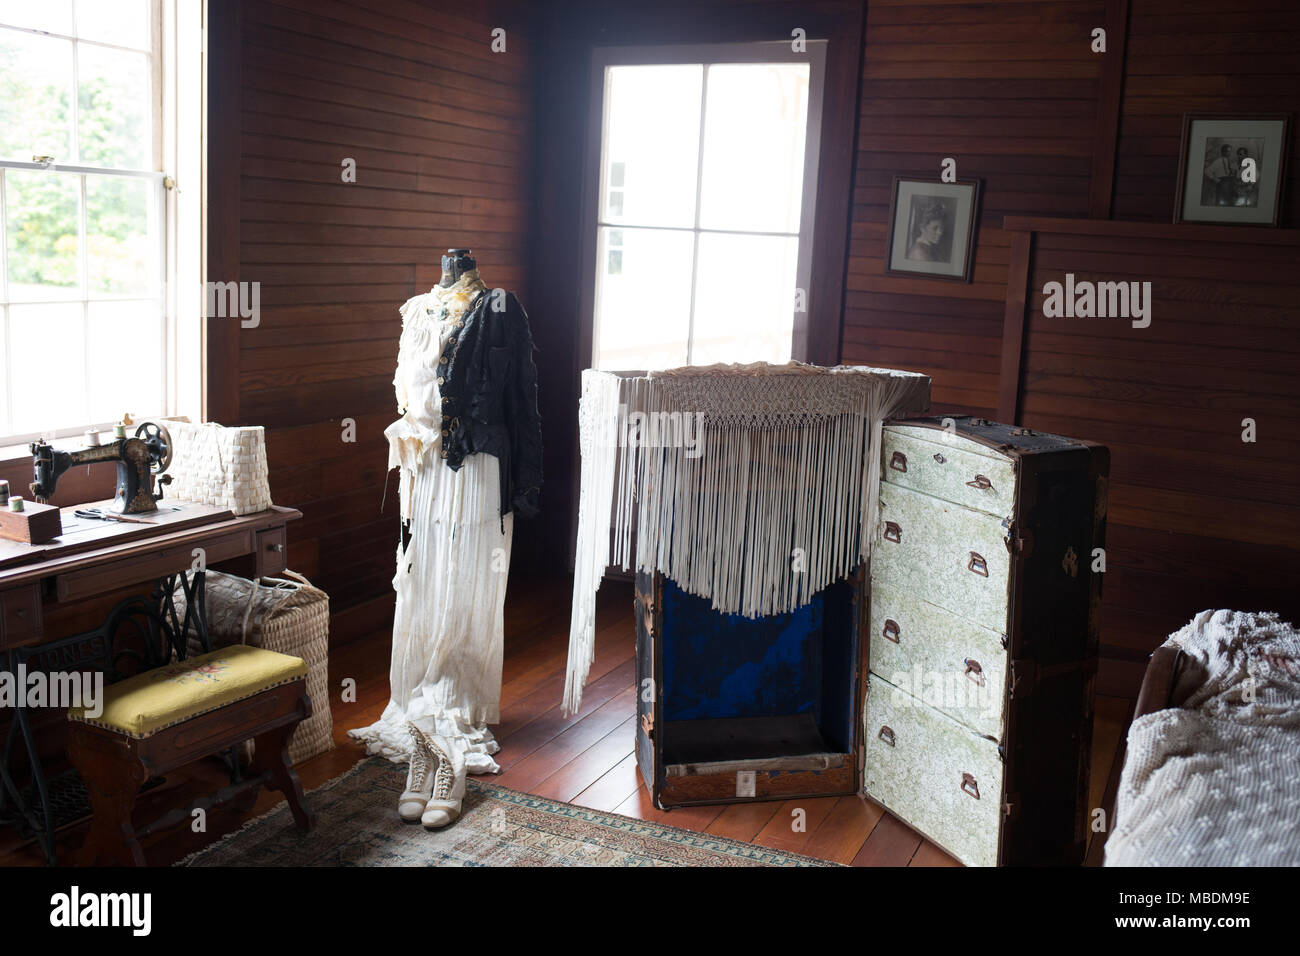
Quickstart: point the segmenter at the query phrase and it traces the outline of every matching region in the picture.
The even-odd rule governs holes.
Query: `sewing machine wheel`
[[[150,449],[151,463],[151,472],[156,475],[165,472],[173,460],[174,446],[168,430],[162,425],[151,422],[145,422],[138,427],[135,433],[135,437],[143,439]]]

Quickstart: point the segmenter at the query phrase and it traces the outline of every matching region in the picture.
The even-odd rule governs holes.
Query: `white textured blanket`
[[[1300,631],[1274,614],[1204,610],[1166,642],[1185,652],[1169,708],[1135,719],[1130,729],[1116,808],[1116,826],[1106,843],[1106,866],[1300,866],[1300,648]]]

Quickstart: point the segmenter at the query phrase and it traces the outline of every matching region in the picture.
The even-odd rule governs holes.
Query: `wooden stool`
[[[308,666],[298,658],[244,645],[235,645],[168,664],[108,686],[101,714],[91,717],[84,707],[70,709],[69,757],[85,782],[94,816],[78,861],[82,866],[106,863],[146,865],[139,839],[188,819],[191,811],[244,797],[249,805],[263,785],[283,793],[299,829],[308,830],[315,824],[314,814],[304,806],[301,783],[288,761],[287,744],[297,724],[312,714],[305,681]],[[208,756],[219,754],[250,737],[256,742],[251,776],[137,830],[131,820],[140,787],[149,779]]]

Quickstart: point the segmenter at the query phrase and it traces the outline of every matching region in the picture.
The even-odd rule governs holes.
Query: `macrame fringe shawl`
[[[581,481],[569,652],[563,707],[568,714],[577,712],[594,654],[595,595],[608,565],[666,574],[688,593],[709,599],[714,609],[751,618],[793,611],[829,584],[844,577],[868,558],[877,516],[882,423],[890,415],[928,409],[930,378],[916,373],[861,367],[770,366],[691,367],[637,377],[585,370],[579,410]]]

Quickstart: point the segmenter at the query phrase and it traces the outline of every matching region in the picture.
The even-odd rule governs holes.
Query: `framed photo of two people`
[[[975,235],[981,184],[979,180],[960,180],[953,182],[938,182],[896,177],[892,180],[891,219],[886,267],[886,273],[948,279],[969,282],[973,272]]]
[[[1186,114],[1183,121],[1178,187],[1174,222],[1188,222],[1277,226],[1290,129],[1289,114],[1238,115]]]

